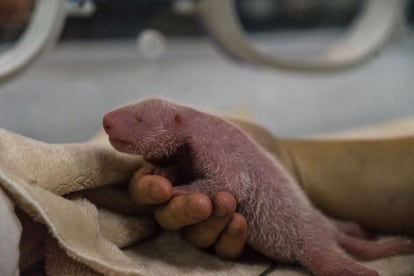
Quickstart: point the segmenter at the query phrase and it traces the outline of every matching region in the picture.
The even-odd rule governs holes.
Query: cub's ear
[[[183,120],[180,114],[175,114],[174,119],[174,120],[177,125],[181,125],[181,124]]]

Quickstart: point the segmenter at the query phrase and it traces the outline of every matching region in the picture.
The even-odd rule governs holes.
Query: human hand
[[[222,192],[216,193],[211,200],[207,195],[200,193],[196,193],[174,196],[173,198],[173,188],[171,183],[168,179],[161,176],[153,175],[144,175],[137,173],[131,180],[129,186],[129,192],[133,200],[140,205],[156,205],[154,215],[161,227],[167,230],[175,230],[182,229],[185,237],[189,242],[195,246],[203,248],[213,246],[217,255],[223,258],[235,258],[241,255],[247,236],[247,224],[245,219],[241,214],[236,212],[236,200],[232,195],[226,192]]]

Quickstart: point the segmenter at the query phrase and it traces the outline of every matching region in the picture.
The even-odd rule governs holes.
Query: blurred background
[[[304,72],[248,65],[233,60],[222,52],[205,30],[195,10],[193,1],[167,0],[107,0],[85,1],[66,1],[67,16],[57,44],[26,70],[9,81],[0,83],[0,127],[48,142],[81,142],[94,135],[101,127],[101,118],[105,112],[115,107],[143,97],[160,96],[199,107],[242,114],[263,125],[279,136],[301,137],[318,133],[335,131],[414,115],[414,1],[406,1],[401,27],[394,33],[391,41],[369,61],[347,69],[324,72]],[[254,46],[268,51],[305,52],[319,51],[341,38],[361,11],[365,1],[359,0],[237,0],[235,4],[238,18]],[[0,0],[0,54],[11,48],[27,28],[35,0]]]

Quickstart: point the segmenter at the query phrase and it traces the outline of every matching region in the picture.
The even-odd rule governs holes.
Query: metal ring
[[[5,81],[15,76],[28,66],[31,63],[46,49],[52,44],[54,43],[62,28],[65,17],[63,5],[63,0],[37,0],[34,7],[33,14],[29,23],[21,38],[16,43],[12,48],[0,55],[0,83]]]
[[[223,49],[231,56],[247,63],[271,67],[304,71],[322,71],[347,68],[366,60],[378,52],[390,38],[396,28],[397,24],[401,24],[401,20],[404,6],[404,0],[368,0],[364,9],[352,24],[350,31],[343,40],[339,41],[331,48],[319,54],[305,55],[298,56],[290,55],[289,56],[277,54],[273,55],[258,52],[245,35],[245,33],[237,17],[234,6],[234,0],[200,0],[198,7],[198,12],[207,30]]]

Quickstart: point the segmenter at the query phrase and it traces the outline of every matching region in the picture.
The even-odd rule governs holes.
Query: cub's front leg
[[[174,165],[164,166],[158,166],[150,163],[146,163],[137,173],[135,176],[137,178],[141,178],[146,175],[156,175],[161,176],[168,179],[173,185],[178,185],[182,184],[183,178],[183,176],[178,167],[178,166]]]

